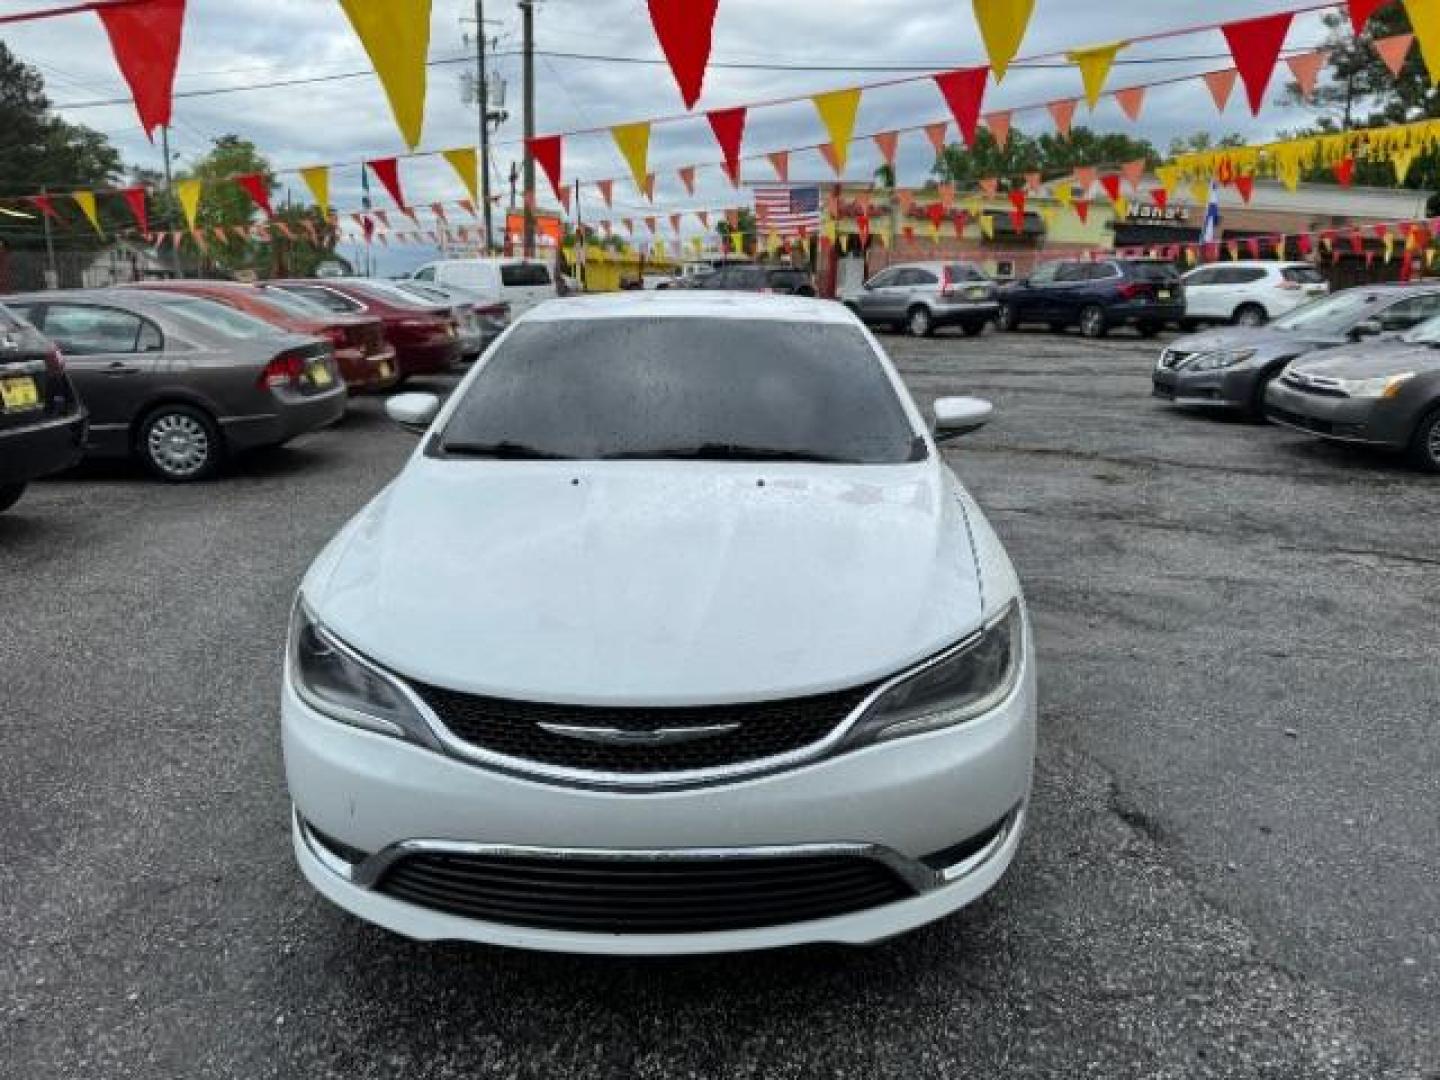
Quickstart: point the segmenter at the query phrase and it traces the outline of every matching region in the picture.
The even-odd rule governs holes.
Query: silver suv
[[[859,291],[845,297],[844,302],[868,325],[897,329],[903,327],[917,337],[927,336],[940,326],[959,325],[967,336],[977,336],[998,316],[999,307],[996,284],[982,270],[970,264],[945,262],[926,262],[891,266],[866,282]]]

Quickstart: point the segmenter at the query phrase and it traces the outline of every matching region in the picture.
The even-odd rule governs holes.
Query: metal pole
[[[523,79],[525,152],[524,157],[524,209],[523,254],[526,259],[533,259],[536,253],[535,186],[535,164],[530,145],[535,135],[534,33],[533,9],[535,0],[519,0],[523,25]]]
[[[487,45],[483,0],[476,0],[475,6],[477,34],[477,92],[480,122],[480,177],[483,220],[486,252],[494,250],[489,163],[489,107],[487,61]]]
[[[49,213],[42,213],[41,216],[47,256],[48,275],[47,288],[52,289],[59,288],[58,270],[56,263],[50,217]],[[48,196],[48,189],[42,185],[42,196]]]

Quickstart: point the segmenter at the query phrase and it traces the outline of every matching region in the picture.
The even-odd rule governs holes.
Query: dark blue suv
[[[1038,265],[1029,278],[1013,283],[1001,291],[998,327],[1010,331],[1028,323],[1045,324],[1057,331],[1076,325],[1086,337],[1101,338],[1114,326],[1132,326],[1144,337],[1154,336],[1167,323],[1180,321],[1185,315],[1184,289],[1177,270],[1168,262],[1137,259],[1110,259],[1095,261],[1060,261]]]

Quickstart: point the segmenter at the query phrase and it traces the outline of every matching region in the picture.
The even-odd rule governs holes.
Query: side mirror
[[[1353,338],[1357,339],[1374,336],[1378,336],[1384,333],[1384,326],[1379,320],[1371,319],[1360,322],[1353,328],[1351,333]]]
[[[993,415],[994,407],[991,402],[982,399],[966,397],[949,397],[937,399],[934,405],[935,425],[935,438],[939,441],[944,441],[972,433],[985,426]]]
[[[423,433],[432,424],[440,409],[441,402],[438,396],[428,393],[402,393],[388,399],[385,406],[388,416],[399,425],[417,434]]]

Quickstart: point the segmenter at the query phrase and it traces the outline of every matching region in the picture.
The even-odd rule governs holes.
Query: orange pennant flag
[[[1286,62],[1301,90],[1302,97],[1309,99],[1315,92],[1319,74],[1328,59],[1328,51],[1321,49],[1287,58]]]
[[[986,115],[984,119],[986,125],[997,145],[1001,150],[1005,149],[1008,143],[1011,130],[1012,112],[1007,110]]]
[[[781,183],[788,182],[789,174],[788,170],[789,154],[786,150],[767,154],[768,159]]]
[[[838,179],[843,173],[844,167],[839,150],[833,143],[821,144],[818,148],[821,155],[834,172]]]
[[[893,169],[895,165],[899,137],[898,132],[889,132],[873,135],[873,140],[880,152],[884,161]]]
[[[1407,60],[1414,42],[1414,34],[1406,33],[1375,40],[1372,45],[1394,77],[1398,78]]]
[[[1049,103],[1047,107],[1059,134],[1063,137],[1068,138],[1071,132],[1074,118],[1078,105],[1078,99],[1064,99]]]
[[[1144,86],[1116,90],[1114,96],[1124,114],[1133,122],[1139,120],[1143,107],[1146,91]]]
[[[678,175],[688,195],[694,195],[695,191],[696,170],[696,166],[688,166],[678,169]]]

